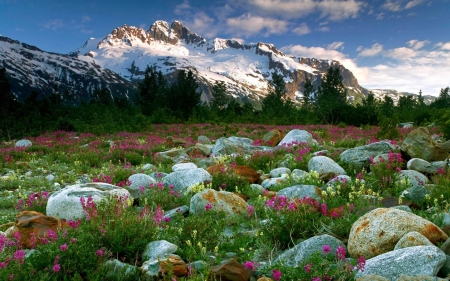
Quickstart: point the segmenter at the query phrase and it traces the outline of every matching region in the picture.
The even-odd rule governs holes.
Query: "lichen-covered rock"
[[[245,268],[242,264],[238,262],[233,258],[225,261],[218,265],[211,268],[211,273],[214,279],[214,280],[233,281],[248,281],[253,272],[250,270]]]
[[[316,156],[311,158],[308,162],[308,170],[309,172],[313,171],[317,171],[320,174],[329,173],[333,173],[336,175],[345,175],[346,173],[344,169],[332,159],[326,156]]]
[[[410,170],[414,170],[421,173],[429,174],[433,174],[437,173],[439,169],[444,170],[447,168],[447,161],[435,161],[431,162],[431,163],[425,160],[418,158],[411,158],[407,163],[407,169]]]
[[[294,186],[288,187],[281,190],[277,192],[278,197],[279,196],[283,196],[287,197],[291,199],[299,198],[300,199],[306,197],[312,198],[318,201],[322,201],[321,193],[321,189],[316,186],[312,185],[296,185]]]
[[[398,241],[406,234],[412,231],[416,231],[425,236],[428,240],[434,244],[445,241],[448,237],[441,229],[431,222],[416,215],[408,212],[392,208],[378,208],[367,213],[361,217],[352,225],[347,246],[349,251],[350,256],[355,258],[361,255],[368,259],[393,250]]]
[[[289,179],[287,174],[284,174],[279,177],[273,178],[268,178],[263,180],[261,184],[262,187],[268,189],[269,189],[274,186],[281,184],[286,183],[290,180]]]
[[[198,135],[197,141],[198,143],[205,144],[211,144],[211,141],[207,136],[201,135],[199,137]]]
[[[61,219],[70,220],[77,220],[85,217],[82,206],[80,202],[80,198],[83,197],[87,200],[88,197],[92,197],[93,202],[98,203],[103,200],[115,196],[131,198],[131,194],[126,189],[105,183],[88,183],[84,184],[78,184],[66,187],[54,193],[49,197],[46,208],[46,214],[49,216],[53,216]]]
[[[386,141],[381,141],[366,145],[348,149],[341,153],[340,160],[346,163],[352,164],[356,168],[360,169],[364,167],[368,168],[370,163],[369,162],[370,157],[375,157],[379,155],[387,153],[390,151],[394,151],[396,147],[392,144]]]
[[[403,274],[412,275],[436,276],[446,259],[446,255],[438,248],[434,246],[414,246],[388,252],[367,260],[363,271],[358,271],[356,278],[366,275],[374,274],[382,276],[391,280],[395,280]]]
[[[404,235],[397,243],[394,248],[394,250],[397,250],[403,248],[417,246],[434,246],[426,237],[419,233],[415,231],[413,231]]]
[[[310,133],[304,130],[295,129],[288,132],[288,134],[279,142],[278,146],[288,146],[294,144],[305,143],[309,146],[317,145],[318,144],[316,140],[314,139]]]
[[[41,213],[33,211],[24,211],[17,214],[15,224],[16,229],[21,235],[21,247],[27,249],[35,248],[34,247],[42,241],[38,238],[40,237],[42,238],[47,237],[47,232],[52,229],[54,232],[58,232],[65,227],[67,227],[67,223],[55,217],[45,215]]]
[[[283,135],[281,131],[278,129],[276,129],[272,130],[262,137],[266,145],[271,146],[275,146],[283,139]]]
[[[256,146],[252,145],[253,141],[251,139],[232,136],[233,137],[225,138],[225,137],[217,139],[214,145],[211,149],[211,156],[216,157],[220,155],[229,155],[243,152],[267,151],[273,150],[273,147],[265,146]]]
[[[259,180],[260,175],[257,171],[250,167],[246,165],[233,165],[224,163],[220,163],[209,167],[207,169],[208,173],[209,173],[213,176],[222,174],[233,175],[239,176],[245,178],[247,182],[251,183],[255,183]]]
[[[155,158],[162,161],[166,160],[170,160],[174,163],[180,163],[189,161],[190,159],[186,152],[183,148],[173,148],[171,149],[166,151],[160,152],[155,154]]]
[[[338,247],[345,247],[344,243],[336,238],[327,234],[315,236],[304,241],[298,244],[292,248],[284,252],[277,257],[274,261],[274,263],[281,262],[286,266],[293,267],[297,267],[304,261],[310,257],[313,253],[318,252],[322,252],[322,246],[326,245],[330,246],[331,253],[335,253]]]
[[[212,179],[211,175],[207,171],[202,168],[196,168],[198,169],[193,169],[181,170],[173,172],[168,175],[163,179],[163,183],[167,185],[173,184],[175,192],[181,191],[182,192],[186,191],[188,188],[197,184],[200,184],[206,181],[211,181]]]
[[[398,175],[400,179],[407,179],[409,183],[412,187],[421,187],[425,186],[428,182],[428,178],[426,176],[419,172],[412,170],[401,170]]]
[[[290,175],[291,174],[291,170],[289,168],[283,167],[279,167],[281,168],[276,168],[270,171],[269,173],[272,178],[279,177],[283,175],[284,174]]]
[[[420,158],[430,162],[433,161],[442,161],[448,158],[449,151],[446,147],[439,144],[432,138],[429,132],[426,128],[421,127],[416,129],[409,133],[403,141],[401,147],[401,151],[405,153],[412,158]]]
[[[148,175],[140,173],[139,173],[131,175],[128,179],[130,183],[130,185],[126,186],[123,187],[128,190],[133,197],[134,198],[138,198],[141,194],[141,190],[139,189],[143,186],[144,190],[149,188],[151,183],[155,184],[156,182],[157,181]]]
[[[207,211],[224,211],[231,215],[246,214],[248,206],[247,202],[237,195],[233,193],[224,191],[218,191],[211,189],[206,189],[192,196],[190,203],[190,214],[197,215],[202,214]]]
[[[153,241],[147,244],[143,253],[142,254],[142,259],[145,260],[157,260],[158,258],[162,258],[168,254],[172,254],[176,252],[178,248],[178,246],[169,242],[165,240],[159,240],[157,241]]]
[[[169,254],[165,256],[154,260],[149,260],[144,262],[140,268],[141,274],[141,280],[146,281],[152,281],[156,279],[161,276],[168,276],[169,272],[173,275],[177,277],[183,277],[188,275],[188,270],[187,266],[183,260],[177,255]]]
[[[300,183],[308,176],[308,172],[298,169],[294,169],[291,173],[291,178],[296,182]]]
[[[190,169],[194,169],[197,168],[196,164],[191,162],[187,162],[189,163],[179,163],[172,166],[172,171],[174,172],[182,170]]]

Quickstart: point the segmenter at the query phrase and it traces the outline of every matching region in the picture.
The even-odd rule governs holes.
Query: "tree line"
[[[46,131],[63,130],[101,134],[122,131],[143,131],[151,129],[151,124],[166,123],[249,123],[272,124],[323,124],[363,126],[383,125],[390,126],[403,122],[413,122],[417,125],[438,124],[449,139],[450,137],[450,98],[449,87],[442,89],[437,99],[429,105],[425,104],[420,91],[418,98],[411,96],[402,96],[396,105],[391,97],[385,96],[383,100],[379,100],[371,93],[358,104],[351,104],[347,98],[347,92],[338,68],[329,68],[320,86],[315,89],[310,79],[305,81],[301,105],[293,103],[287,96],[283,77],[274,72],[268,86],[269,92],[261,102],[262,110],[256,110],[250,102],[240,103],[231,97],[224,81],[217,81],[212,87],[210,104],[200,102],[201,92],[192,70],[177,70],[175,81],[169,83],[162,73],[151,67],[147,67],[143,79],[139,84],[133,101],[113,97],[107,87],[97,87],[93,92],[93,97],[90,102],[74,106],[70,102],[70,93],[58,93],[57,87],[47,98],[39,99],[36,91],[32,91],[23,102],[17,101],[11,92],[5,69],[0,69],[0,139],[8,140],[41,134]]]

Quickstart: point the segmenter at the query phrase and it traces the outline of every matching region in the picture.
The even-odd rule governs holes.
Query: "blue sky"
[[[46,51],[65,53],[82,46],[89,37],[103,38],[115,28],[124,24],[147,28],[157,20],[173,21],[179,20],[192,31],[208,39],[217,37],[238,39],[247,43],[260,41],[273,44],[285,53],[299,56],[338,60],[353,72],[361,85],[369,89],[382,88],[417,93],[421,89],[424,94],[438,95],[441,88],[450,87],[450,0],[376,0],[370,1],[348,0],[190,0],[107,1],[101,0],[83,1],[53,0],[0,0],[0,34],[38,47]]]

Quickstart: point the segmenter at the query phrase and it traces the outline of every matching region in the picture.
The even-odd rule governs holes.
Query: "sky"
[[[353,73],[361,86],[370,89],[393,89],[417,94],[421,89],[424,95],[439,95],[440,89],[450,85],[450,0],[374,0],[370,1],[348,0],[152,0],[143,1],[93,0],[88,1],[50,0],[0,0],[0,35],[38,47],[44,51],[67,53],[80,47],[91,37],[104,38],[115,28],[124,24],[148,29],[157,19],[171,22],[178,20],[191,31],[209,39],[219,38],[236,39],[244,43],[261,42],[274,44],[281,51],[294,56],[337,60]]]

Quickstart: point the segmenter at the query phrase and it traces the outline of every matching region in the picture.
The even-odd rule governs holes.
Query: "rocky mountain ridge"
[[[0,36],[0,66],[6,67],[9,79],[13,85],[13,92],[21,100],[34,88],[43,95],[51,93],[56,85],[60,92],[69,91],[80,101],[89,100],[95,87],[108,87],[114,96],[129,98],[131,93],[137,90],[136,84],[142,79],[147,65],[162,71],[169,81],[173,80],[178,69],[191,69],[195,75],[202,91],[202,101],[210,102],[212,85],[217,81],[224,81],[233,97],[243,102],[250,102],[257,107],[268,92],[268,81],[274,71],[284,76],[288,98],[301,103],[303,88],[306,78],[311,79],[316,89],[320,84],[329,66],[338,67],[343,78],[343,82],[348,91],[348,99],[352,102],[358,102],[368,94],[368,90],[361,87],[352,73],[337,61],[291,56],[280,51],[274,45],[260,42],[244,44],[236,40],[216,38],[212,40],[208,40],[197,34],[192,32],[178,20],[169,25],[166,21],[157,21],[147,30],[132,26],[123,25],[114,29],[110,34],[100,39],[91,38],[80,48],[66,55],[45,52],[35,47]]]

